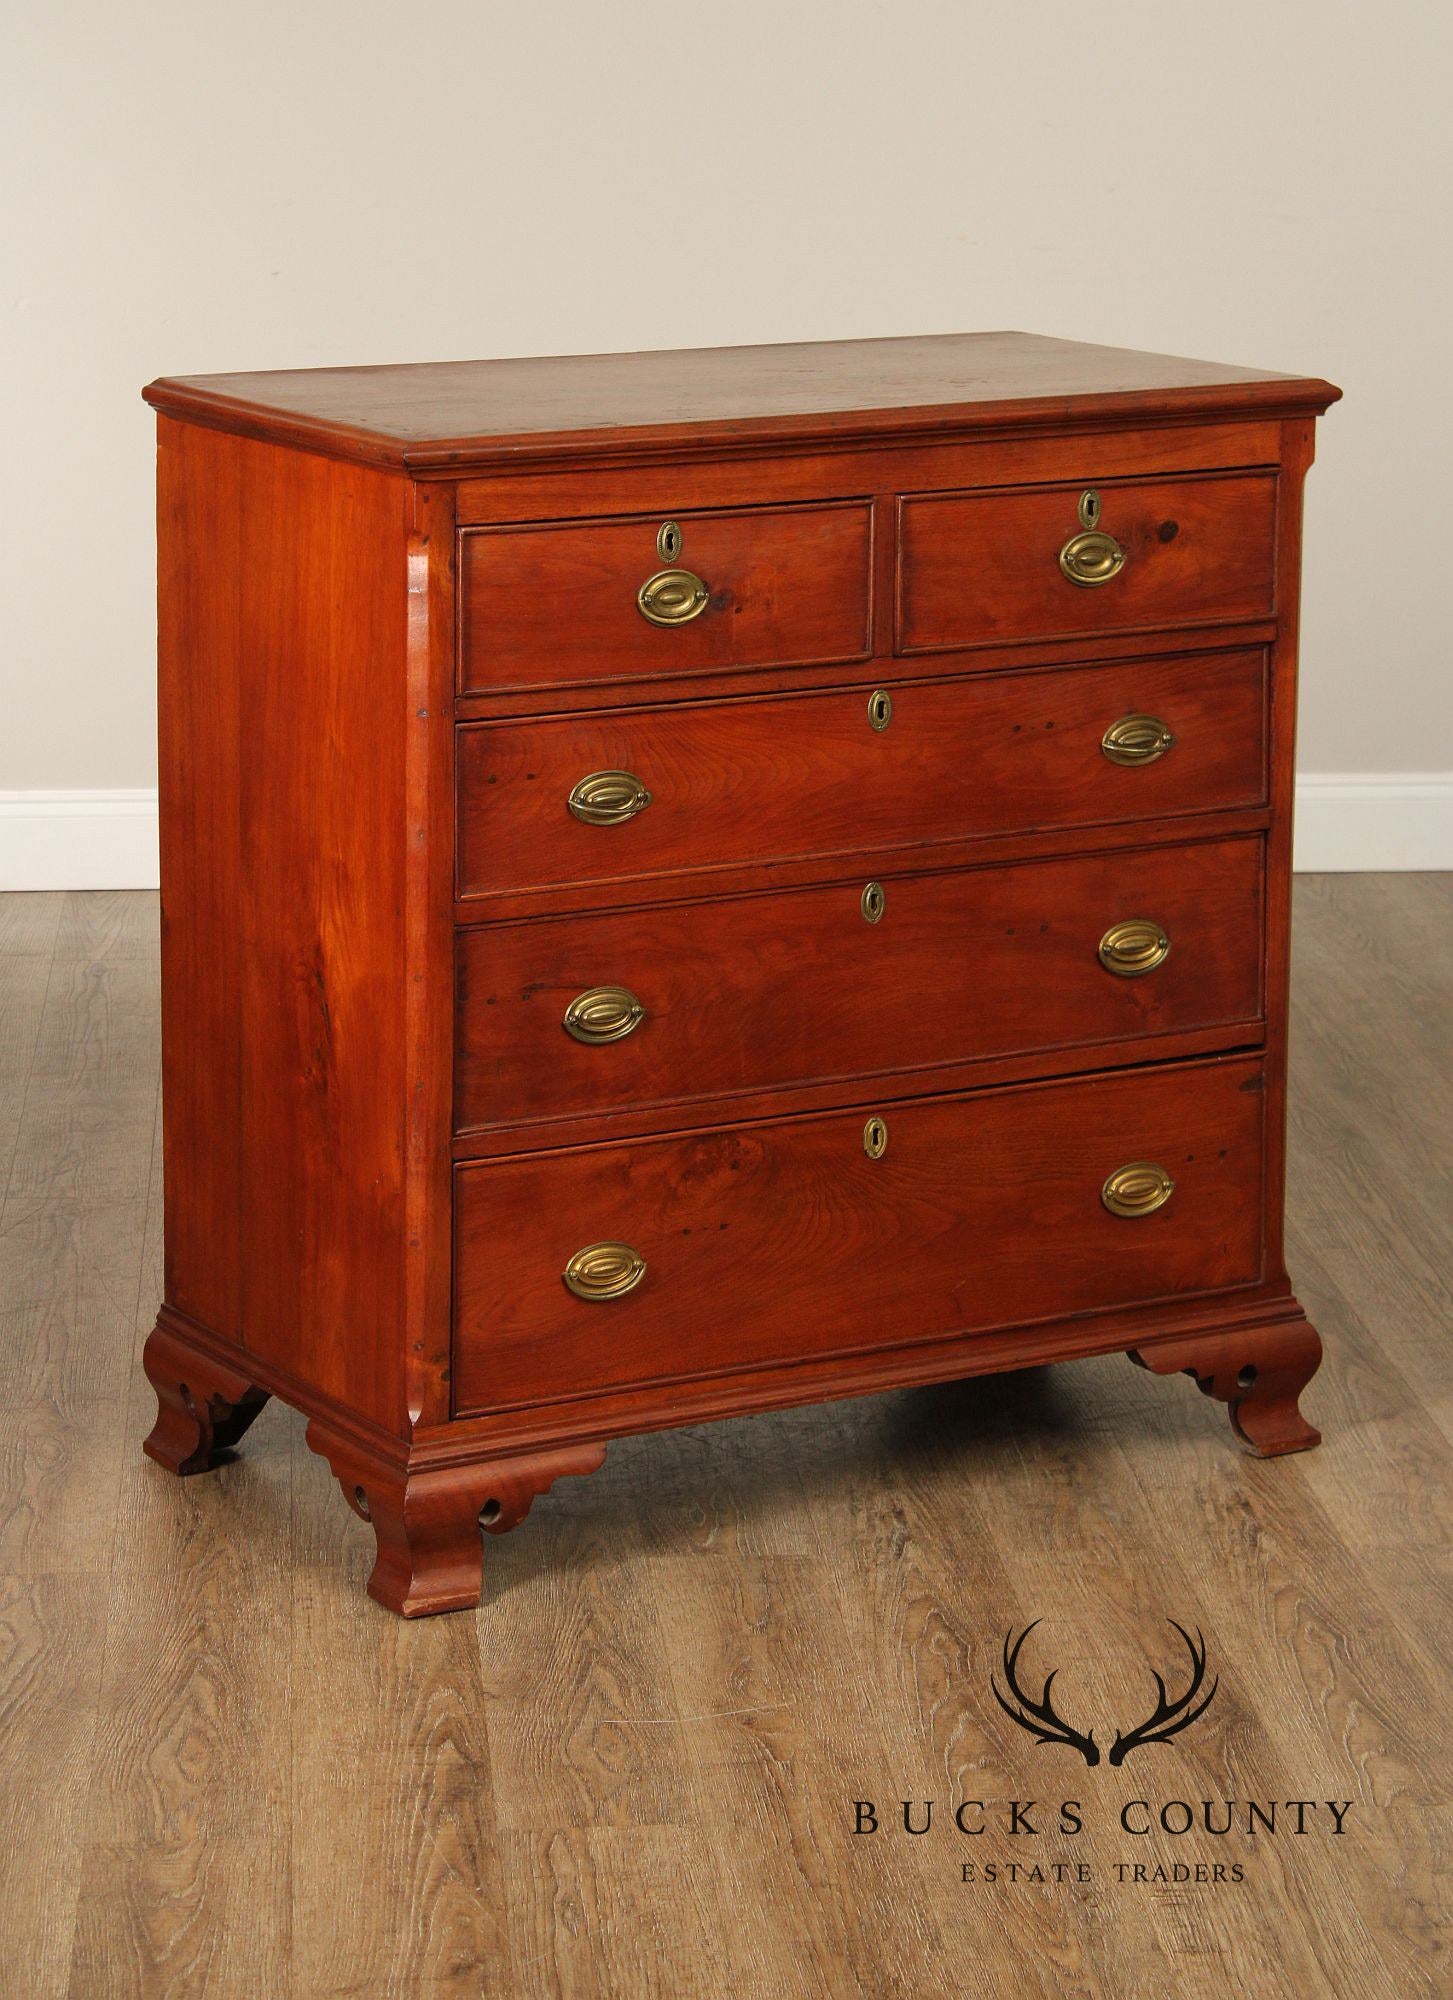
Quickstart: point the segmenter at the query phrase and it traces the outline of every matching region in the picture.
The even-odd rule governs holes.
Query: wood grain
[[[312,1380],[379,1423],[402,1423],[407,1077],[405,936],[408,545],[414,499],[407,482],[324,459],[164,422],[159,460],[162,961],[166,992],[167,1302],[255,1355],[283,1363],[305,1351]]]
[[[851,501],[828,506],[790,509],[755,507],[736,513],[681,513],[679,554],[667,560],[658,551],[659,517],[463,532],[460,547],[460,693],[536,690],[588,694],[598,682],[668,683],[696,674],[857,659],[871,651],[873,509],[870,503]],[[683,625],[664,627],[650,623],[637,605],[638,590],[655,574],[680,565],[697,577],[708,592],[703,611]]]
[[[0,898],[6,1047],[35,1048],[54,968],[50,1048],[76,1008],[76,1090],[95,1094],[89,1127],[143,1195],[108,1206],[77,1187],[63,1131],[27,1124],[27,1057],[12,1055],[1,1098],[29,1148],[28,1191],[0,1213],[6,1299],[28,1302],[6,1327],[0,1574],[0,1768],[25,1821],[0,1866],[0,1919],[27,1996],[270,1994],[690,1995],[911,1992],[1056,1996],[1355,1993],[1370,2000],[1433,2000],[1448,1989],[1449,1535],[1453,1528],[1453,1410],[1446,1359],[1450,1097],[1453,877],[1301,878],[1297,884],[1288,1227],[1302,1291],[1329,1345],[1308,1402],[1329,1440],[1320,1452],[1265,1465],[1230,1453],[1196,1397],[1111,1357],[621,1441],[593,1480],[559,1484],[521,1532],[490,1546],[492,1587],[479,1613],[408,1626],[358,1604],[372,1549],[290,1412],[270,1405],[239,1461],[208,1480],[172,1481],[133,1455],[155,1404],[131,1363],[157,1252],[154,1140],[99,1080],[155,1065],[155,1002],[116,1010],[112,1046],[98,1043],[95,975],[155,923],[154,898],[73,899],[40,898]],[[1205,1721],[1137,1767],[1078,1773],[1007,1722],[987,1690],[1004,1629],[1038,1616],[1041,1670],[1061,1664],[1065,1707],[1110,1716],[1146,1700],[1171,1615],[1201,1624],[1223,1684]],[[988,1890],[960,1883],[961,1837],[853,1839],[851,1799],[961,1801],[1064,1796],[1095,1806],[1084,1836],[1046,1850],[1096,1866],[1091,1885]],[[1130,1860],[1242,1861],[1241,1889],[1119,1884],[1112,1869],[1131,1844],[1103,1831],[1127,1798],[1353,1798],[1347,1838],[1140,1840]]]
[[[1136,475],[1275,465],[1280,456],[1281,426],[1273,419],[1246,416],[1219,423],[1144,424],[1101,431],[996,433],[978,442],[922,440],[885,444],[805,446],[773,463],[773,496],[780,502],[829,499],[841,493],[882,494],[1012,485],[1043,480],[1087,486]],[[694,462],[650,455],[640,461],[583,463],[566,476],[556,469],[514,468],[510,477],[462,478],[455,488],[460,524],[633,514],[675,519],[682,509],[721,507],[760,502],[762,469],[759,457],[730,455]],[[891,610],[891,590],[883,602]]]
[[[1105,584],[1082,588],[1060,572],[1059,552],[1081,530],[1074,487],[911,497],[900,502],[897,650],[906,653],[944,651],[967,646],[1256,619],[1272,613],[1277,484],[1273,475],[1229,476],[1104,486],[1100,527],[1123,549],[1123,568]]]
[[[938,682],[892,683],[889,726],[875,731],[868,720],[874,679],[816,695],[688,706],[646,705],[630,711],[461,727],[458,733],[458,872],[461,899],[489,899],[493,913],[531,889],[569,889],[571,909],[610,892],[641,894],[665,876],[740,873],[749,864],[845,852],[914,850],[964,838],[1111,825],[1264,803],[1265,660],[1261,651],[1236,651]],[[574,784],[596,770],[630,771],[652,795],[649,806],[619,825],[589,825],[572,816],[566,804]],[[1101,740],[1111,724],[1138,712],[1162,719],[1176,741],[1161,758],[1142,766],[1115,765],[1101,753]]]
[[[856,1077],[860,1090],[937,1087],[936,1068],[1034,1050],[1093,1049],[1097,1044],[1220,1027],[1225,1047],[1260,1040],[1263,872],[1259,839],[891,879],[878,923],[862,919],[862,876],[793,892],[473,929],[459,935],[454,1113],[458,1130],[676,1104],[728,1113],[731,1098],[757,1089],[794,1087],[791,1108],[802,1108],[801,1086]],[[564,1013],[583,990],[624,982],[645,1012],[625,1038],[592,1046],[566,1034]],[[1097,949],[1110,926],[1129,917],[1154,920],[1172,942],[1164,963],[1140,977],[1119,977],[1103,966]]]
[[[145,393],[155,408],[189,420],[427,475],[455,476],[488,465],[514,466],[574,448],[723,449],[804,437],[846,442],[960,425],[991,429],[1326,408],[1341,392],[1318,380],[1008,331],[898,339],[276,372],[157,380]]]
[[[879,1159],[865,1153],[863,1111],[777,1121],[460,1167],[456,1195],[456,1411],[476,1413],[641,1382],[682,1380],[779,1360],[854,1353],[963,1332],[1022,1326],[1025,1358],[1033,1358],[1033,1323],[1253,1283],[1259,1278],[1263,1074],[1255,1056],[1094,1076],[1064,1083],[883,1106],[888,1148]],[[626,1296],[593,1302],[570,1296],[560,1278],[572,1254],[591,1243],[626,1243],[645,1260],[645,1276]],[[1107,1174],[1134,1159],[1161,1162],[1176,1180],[1171,1200],[1145,1219],[1114,1217],[1100,1199]]]
[[[1210,1386],[1261,1450],[1315,1442],[1295,1403],[1316,1356],[1281,1266],[1285,918],[1302,478],[1328,384],[1007,334],[924,341],[158,383],[158,489],[166,1228],[164,1303],[145,1360],[160,1406],[146,1449],[179,1474],[220,1467],[270,1394],[294,1406],[379,1538],[373,1594],[412,1614],[468,1602],[479,1567],[475,1519],[502,1528],[565,1471],[587,1470],[622,1424],[609,1399],[634,1386],[644,1429],[669,1415],[670,1388],[723,1370],[722,1413],[792,1392],[843,1392],[1125,1344]],[[874,662],[874,679],[937,684],[866,770],[862,739],[892,723],[886,687],[817,762],[840,866],[735,916],[749,926],[709,949],[681,913],[614,927],[659,991],[647,1022],[690,1019],[692,964],[739,1039],[737,1061],[694,1078],[696,1041],[643,1031],[600,1100],[517,1060],[508,993],[551,996],[596,927],[485,972],[474,940],[455,1035],[449,865],[462,903],[542,894],[536,881],[476,824],[498,772],[467,763],[495,697],[535,722],[639,688],[667,731],[719,692],[714,768],[736,769],[737,695]],[[600,1155],[602,1175],[650,1162],[646,1232],[663,1232],[675,1175],[712,1183],[723,1147],[791,1154],[800,1121],[877,1087],[893,1104],[932,1082],[957,1124],[914,1106],[907,1129],[957,1159],[970,1126],[989,1151],[1029,1134],[1030,1170],[971,1172],[987,1256],[971,1311],[948,1184],[879,1207],[824,1156],[749,1175],[755,1207],[711,1221],[781,1273],[753,1334],[720,1318],[730,1258],[677,1287],[677,1312],[708,1304],[685,1367],[643,1319],[664,1263],[616,1329],[630,1335],[608,1365],[548,1333],[542,1302],[500,1301],[495,1276],[522,1247],[555,1263],[540,1218],[579,1204],[583,1138],[634,1146],[658,1109],[664,1134],[701,1111],[700,1137]],[[1265,1031],[1265,1120],[1194,1226],[1185,1207],[1110,1251],[1046,1158],[1052,1115],[1091,1116],[1094,1069],[1164,1062],[1168,1091],[1209,1092],[1185,1064]],[[1200,956],[1193,1005],[1182,968],[1111,1003],[1075,926],[1098,898],[1059,858],[1157,847],[1160,818],[1223,813],[1198,831],[1242,844],[1242,895],[1214,888],[1179,912]],[[760,870],[823,859],[792,740],[690,862],[738,898],[763,886]],[[30,1055],[31,1129],[84,1195],[98,1166],[124,1197],[125,1132],[108,1160],[70,1100],[94,1084],[123,1099],[126,1076],[89,1077],[93,1036]],[[757,442],[756,482],[737,504],[578,515],[596,476],[682,465],[686,499]],[[837,944],[823,885],[856,871],[852,841],[892,883],[892,965]],[[1121,672],[1138,711],[1154,689],[1133,641],[1170,628],[1191,642],[1160,712],[1062,719],[1056,692],[1103,704]],[[1058,539],[1087,464],[1098,468],[1075,513],[1124,537],[1111,592],[1077,592]],[[466,474],[556,468],[539,518],[460,520]],[[556,1120],[566,1156],[468,1165],[469,1137]],[[1163,1104],[1145,1132],[1116,1130],[1114,1154],[1135,1157],[1212,1139],[1200,1108],[1175,1135]],[[994,904],[990,884],[912,879],[931,859],[1033,862]],[[1127,786],[1106,728],[1136,720],[1170,779]],[[524,1387],[478,1346],[480,1313],[533,1347]],[[657,563],[689,585],[686,618],[664,630],[645,613]],[[567,883],[609,909],[611,847],[592,842]],[[954,667],[987,646],[1017,682],[982,690]],[[1024,1085],[1022,1107],[958,1105],[965,1083]],[[842,452],[826,494],[801,497],[802,463]],[[1042,1253],[1063,1213],[1071,1269],[1057,1289]],[[974,464],[979,484],[923,491],[913,474]],[[856,810],[861,790],[895,794],[887,835]],[[804,991],[794,964],[819,952],[839,983]],[[782,1296],[802,1324],[845,1319],[797,1352]],[[1061,1145],[1079,1179],[1101,1180],[1109,1162]],[[969,986],[950,947],[986,931]],[[535,1412],[512,1440],[480,1427],[524,1406]],[[806,1237],[784,1236],[768,1204],[806,1213]],[[500,1380],[461,1402],[457,1379],[484,1366]],[[775,825],[744,855],[735,835],[760,812]],[[17,1137],[10,1188],[42,1170]],[[451,1051],[467,1123],[452,1149]],[[1061,1063],[1085,1088],[1035,1095]],[[1250,1256],[1246,1205],[1261,1200],[1260,1256]],[[910,1244],[942,1290],[916,1294]],[[712,1118],[725,1108],[754,1136],[723,1138]],[[872,1305],[843,1285],[867,1261]],[[900,1194],[898,1148],[877,1193]],[[529,1434],[556,1404],[559,1435]]]
[[[284,1836],[291,1863],[290,1923],[293,1955],[278,1992],[287,2000],[314,1995],[456,1993],[509,2000],[508,1927],[488,1714],[478,1637],[467,1619],[438,1619],[411,1625],[379,1612],[349,1621],[344,1607],[359,1601],[371,1558],[371,1539],[340,1503],[327,1462],[305,1447],[301,1424],[288,1433],[294,1569],[288,1600],[292,1686],[309,1690],[301,1707],[291,1695],[287,1706],[295,1729]]]

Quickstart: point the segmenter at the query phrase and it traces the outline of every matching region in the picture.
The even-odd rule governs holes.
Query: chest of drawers
[[[1263,1454],[1317,1442],[1297,1403],[1321,1353],[1283,1268],[1282,1219],[1289,884],[1301,493],[1327,383],[1008,333],[917,340],[162,380],[145,392],[158,411],[166,1297],[144,1359],[159,1402],[148,1453],[178,1474],[214,1467],[272,1394],[294,1404],[378,1543],[372,1594],[408,1616],[477,1602],[485,1531],[509,1529],[559,1476],[591,1472],[620,1434],[1098,1353],[1194,1376]]]

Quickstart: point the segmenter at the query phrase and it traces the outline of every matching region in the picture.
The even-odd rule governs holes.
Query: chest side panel
[[[167,1302],[203,1326],[371,1419],[396,1428],[402,1416],[405,1103],[405,665],[410,485],[399,477],[162,420],[159,457],[161,822]]]

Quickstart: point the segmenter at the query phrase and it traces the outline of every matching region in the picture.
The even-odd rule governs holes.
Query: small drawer
[[[461,610],[460,690],[464,693],[576,689],[604,682],[656,681],[744,669],[819,664],[863,658],[871,649],[872,503],[864,500],[830,504],[467,530],[460,536]]]
[[[934,1068],[1049,1049],[1088,1051],[1098,1044],[1216,1028],[1245,1044],[1262,1011],[1262,841],[1244,838],[1162,849],[838,883],[787,892],[484,927],[457,934],[456,1117],[462,1131],[659,1105],[703,1105],[739,1094],[862,1077],[931,1089]]]
[[[734,1128],[456,1168],[454,1392],[459,1415],[835,1352],[869,1349],[1246,1285],[1261,1277],[1263,1073],[1257,1058],[1233,1058]]]
[[[869,851],[985,835],[1088,826],[1265,803],[1265,662],[1259,649],[1007,675],[898,683],[787,697],[644,708],[535,721],[465,725],[457,732],[459,895],[608,883],[808,855]]]
[[[900,501],[896,619],[897,651],[912,653],[1263,619],[1274,612],[1275,474],[1257,473],[910,496]]]

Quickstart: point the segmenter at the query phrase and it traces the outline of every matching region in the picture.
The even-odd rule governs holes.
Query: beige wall
[[[1328,375],[1347,391],[1324,425],[1309,501],[1302,767],[1317,771],[1453,768],[1446,552],[1451,523],[1448,107],[1453,10],[1439,0],[1232,0],[1113,9],[1064,0],[885,0],[689,0],[620,6],[308,0],[80,5],[11,8],[5,46],[3,311],[8,392],[0,788],[145,786],[153,782],[151,422],[137,391],[155,373],[1009,327]]]

